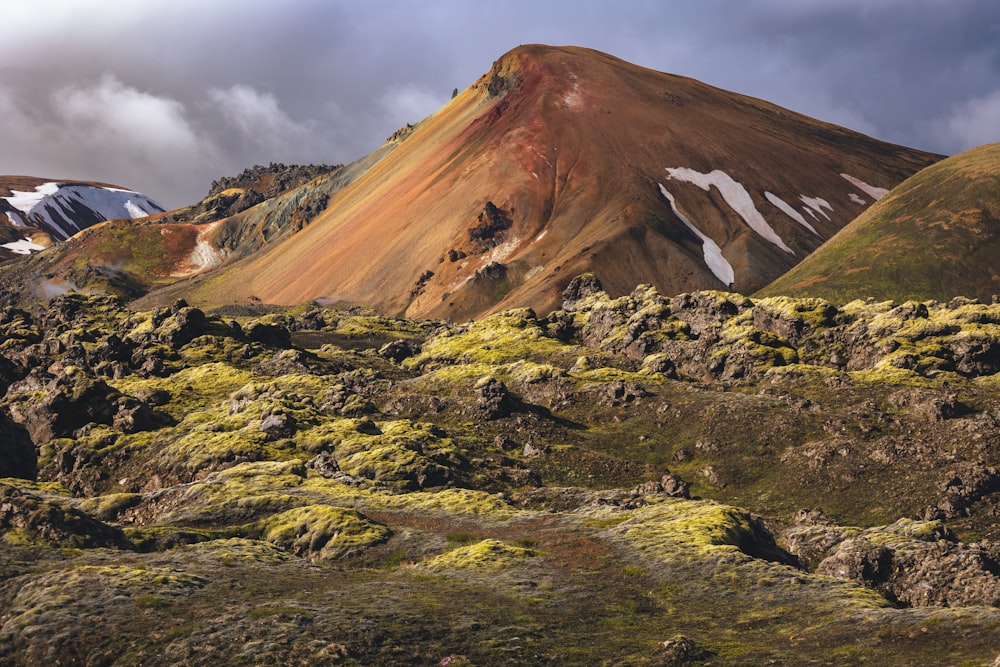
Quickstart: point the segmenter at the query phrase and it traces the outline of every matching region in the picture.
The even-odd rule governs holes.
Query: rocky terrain
[[[360,308],[252,306],[205,311],[184,304],[135,311],[116,298],[67,293],[43,305],[0,310],[0,662],[12,665],[326,665],[530,665],[991,664],[1000,652],[1000,399],[1000,306],[960,297],[946,302],[828,301],[704,291],[665,296],[646,284],[614,299],[591,274],[572,280],[551,314],[516,308],[466,323],[391,318]]]

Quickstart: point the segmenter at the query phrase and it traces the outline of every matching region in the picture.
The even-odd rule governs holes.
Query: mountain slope
[[[204,199],[193,205],[141,219],[119,219],[92,225],[76,235],[22,261],[8,264],[0,272],[0,294],[5,301],[22,303],[70,289],[108,293],[133,298],[217,268],[231,256],[241,257],[302,228],[324,207],[331,189],[338,188],[356,169],[352,166],[270,164],[251,168],[236,176],[217,180]],[[271,206],[271,201],[286,193],[279,206]]]
[[[623,294],[642,281],[669,293],[727,286],[747,293],[761,288],[793,266],[862,211],[882,192],[940,157],[878,141],[768,104],[680,77],[649,70],[589,49],[521,46],[499,59],[488,74],[415,127],[400,145],[330,199],[329,208],[306,229],[203,282],[189,297],[204,305],[257,300],[288,304],[314,299],[366,303],[386,312],[415,316],[466,317],[513,305],[528,305],[542,312],[558,305],[560,291],[574,274],[595,271],[612,294]]]
[[[900,300],[948,300],[957,295],[976,297],[989,302],[993,294],[1000,294],[1000,272],[995,259],[1000,256],[1000,144],[989,144],[943,160],[906,180],[793,269],[761,291],[767,295],[815,296],[841,302],[867,297]]]
[[[8,224],[2,236],[16,239],[4,245],[8,250],[23,254],[47,245],[50,240],[64,240],[81,230],[106,220],[125,218],[141,218],[165,211],[164,207],[142,194],[110,185],[87,182],[59,181],[23,176],[0,176],[0,214],[5,214],[0,222]],[[35,241],[21,240],[31,238]]]

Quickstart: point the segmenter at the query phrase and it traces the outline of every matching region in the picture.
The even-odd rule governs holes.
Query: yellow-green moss
[[[434,557],[425,562],[421,566],[432,570],[453,569],[498,570],[508,568],[538,555],[536,551],[527,548],[511,545],[495,539],[486,539],[473,544],[459,547]]]
[[[68,497],[72,495],[60,482],[46,481],[37,481],[19,478],[0,478],[0,486],[6,486],[21,489]]]
[[[261,538],[293,553],[313,561],[331,561],[385,541],[390,535],[389,529],[381,524],[374,523],[355,510],[326,505],[310,505],[292,509],[262,520],[258,526]]]
[[[81,510],[102,520],[107,521],[116,519],[120,512],[141,503],[143,499],[142,494],[130,493],[114,493],[82,499],[77,505]]]
[[[533,312],[528,309],[518,309],[492,315],[470,324],[461,330],[442,332],[425,343],[421,353],[404,361],[404,367],[413,368],[459,364],[487,364],[500,365],[526,360],[548,363],[565,355],[575,348],[547,336],[546,332],[538,325]]]

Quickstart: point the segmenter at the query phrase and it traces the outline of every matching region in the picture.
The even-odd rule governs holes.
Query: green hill
[[[976,148],[931,165],[903,182],[791,270],[762,290],[759,294],[818,297],[841,303],[857,298],[908,300],[946,300],[956,296],[978,297],[988,302],[993,294],[1000,293],[1000,181],[1000,142]]]

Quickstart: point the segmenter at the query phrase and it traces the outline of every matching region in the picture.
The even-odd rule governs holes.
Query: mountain
[[[988,303],[993,295],[1000,294],[1000,268],[996,265],[1000,252],[1000,144],[989,144],[954,156],[933,165],[907,179],[794,268],[760,292],[765,295],[816,296],[839,302],[868,297],[899,300],[948,300],[955,296],[977,297]]]
[[[11,253],[24,254],[46,247],[54,240],[63,241],[78,232],[106,220],[124,218],[142,218],[165,211],[164,207],[145,195],[115,186],[91,182],[63,181],[21,176],[0,176],[0,215],[0,237],[5,241],[1,246]]]
[[[110,293],[134,299],[154,289],[215,269],[231,255],[238,258],[305,226],[324,206],[329,197],[328,190],[338,187],[355,169],[328,165],[289,165],[274,163],[268,166],[257,165],[236,176],[222,178],[213,183],[205,198],[193,205],[141,219],[119,219],[92,226],[47,250],[0,269],[0,290],[7,301],[21,303],[70,289]],[[294,192],[274,206],[270,203],[276,196]]]
[[[560,292],[572,277],[587,270],[597,274],[611,294],[625,294],[642,281],[669,293],[728,286],[746,293],[757,291],[788,270],[863,211],[882,193],[941,157],[879,141],[769,104],[682,77],[649,70],[589,49],[531,45],[516,48],[499,59],[488,73],[434,114],[417,124],[353,183],[336,192],[309,227],[226,267],[188,292],[193,303],[212,304],[257,301],[288,305],[314,299],[369,304],[386,313],[461,318],[516,305],[530,306],[541,312],[558,305]]]

